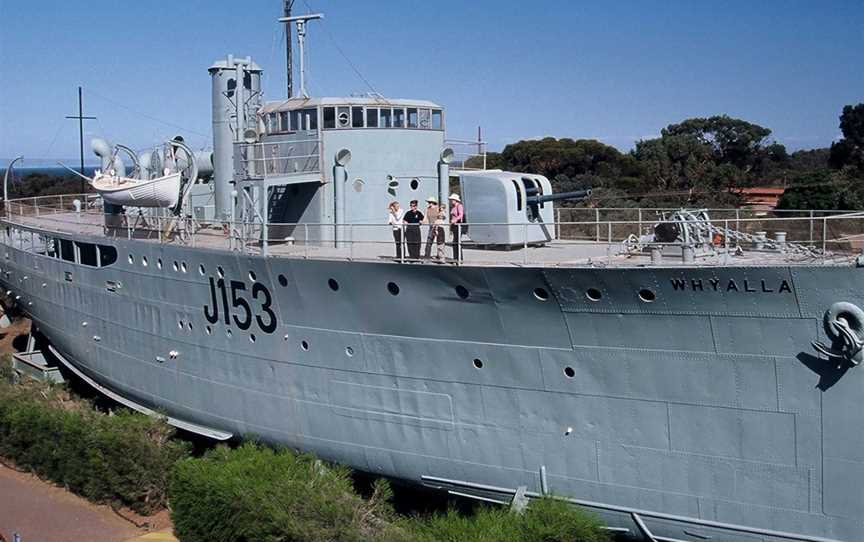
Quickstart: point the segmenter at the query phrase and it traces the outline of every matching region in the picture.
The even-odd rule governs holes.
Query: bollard
[[[786,241],[787,233],[782,231],[777,231],[779,232],[775,232],[775,239],[777,246],[778,250],[785,251],[786,247]]]
[[[757,231],[754,235],[754,248],[757,250],[762,250],[764,247],[764,243],[766,239],[767,232],[763,231]]]
[[[683,263],[687,264],[691,264],[695,262],[695,251],[693,245],[683,245],[682,248],[682,257]]]

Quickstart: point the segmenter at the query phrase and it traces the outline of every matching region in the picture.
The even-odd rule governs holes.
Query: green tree
[[[670,125],[661,131],[662,137],[675,136],[685,136],[692,137],[711,148],[717,163],[730,163],[744,170],[751,168],[757,161],[764,150],[763,146],[771,133],[770,129],[742,120],[723,115],[706,118],[691,118],[680,123]]]
[[[843,108],[840,118],[840,128],[844,137],[840,140],[833,143],[831,147],[829,162],[832,168],[841,169],[847,165],[864,171],[864,103],[860,103],[854,106],[848,104]]]

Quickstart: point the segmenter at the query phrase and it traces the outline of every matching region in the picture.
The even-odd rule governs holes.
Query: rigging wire
[[[112,104],[117,107],[128,111],[132,113],[152,121],[184,131],[205,138],[210,138],[211,134],[205,134],[188,128],[153,116],[136,110],[124,104],[107,97],[90,89],[85,89],[86,93],[92,96],[103,100]]]
[[[324,30],[325,34],[335,48],[356,74],[370,90],[374,95],[381,96],[379,92],[374,87],[363,75],[359,69],[351,60],[339,45],[332,33],[329,29],[326,24],[321,25]],[[312,8],[307,0],[303,0],[310,13],[313,12]]]

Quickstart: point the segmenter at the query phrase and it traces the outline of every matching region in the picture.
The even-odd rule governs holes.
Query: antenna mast
[[[306,22],[310,20],[323,19],[323,14],[318,13],[298,16],[288,16],[278,19],[278,22],[285,23],[287,29],[291,22],[295,22],[297,29],[300,59],[300,96],[307,98],[309,97],[305,87],[305,62],[304,53],[306,29]],[[289,85],[291,85],[291,78],[289,74]],[[294,97],[289,93],[288,99]],[[288,50],[290,56],[290,44]],[[290,71],[290,63],[289,65],[289,73]]]
[[[290,23],[286,22],[285,25],[286,49],[286,68],[287,90],[287,96],[288,98],[292,97],[293,89],[293,69],[292,46],[292,35]],[[294,0],[284,0],[284,18],[290,18]]]
[[[67,119],[76,119],[79,121],[80,171],[81,176],[84,176],[84,155],[83,132],[83,120],[95,120],[96,117],[83,115],[83,110],[82,87],[78,86],[78,99],[79,111],[77,116],[66,116]],[[81,193],[84,193],[86,188],[82,178],[81,185]]]

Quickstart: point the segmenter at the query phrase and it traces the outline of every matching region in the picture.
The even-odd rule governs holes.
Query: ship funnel
[[[91,148],[95,154],[101,158],[101,171],[108,172],[113,170],[116,175],[125,176],[125,166],[121,158],[116,154],[114,146],[106,140],[101,138],[95,138],[91,140]]]

